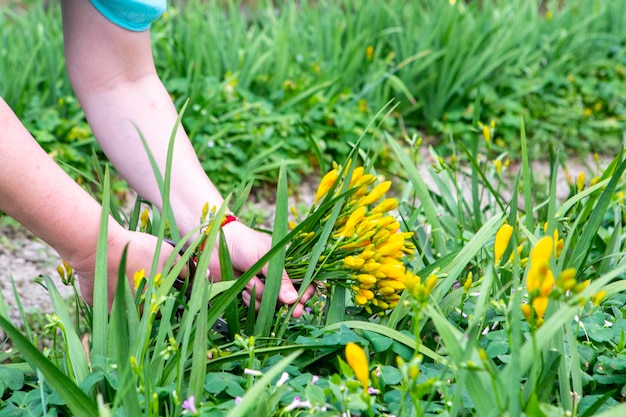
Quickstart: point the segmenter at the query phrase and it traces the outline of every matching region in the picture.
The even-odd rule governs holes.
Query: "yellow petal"
[[[316,193],[315,202],[316,204],[325,196],[335,183],[338,177],[338,169],[333,169],[324,176],[321,181]]]
[[[511,237],[513,232],[513,227],[507,224],[503,224],[499,229],[495,235],[494,252],[495,264],[499,264],[501,258],[505,251],[508,246]]]
[[[367,390],[369,383],[369,368],[367,356],[361,347],[353,342],[349,342],[346,346],[345,353],[347,362],[354,372],[357,379],[361,384],[364,390]]]

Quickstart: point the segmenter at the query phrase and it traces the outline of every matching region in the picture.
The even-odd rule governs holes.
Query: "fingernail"
[[[296,301],[298,297],[298,293],[294,290],[288,290],[285,295],[286,301],[289,302],[294,302]]]

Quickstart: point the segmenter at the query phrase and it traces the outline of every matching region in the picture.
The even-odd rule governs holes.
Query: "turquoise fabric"
[[[158,18],[165,12],[166,6],[166,0],[90,0],[94,7],[104,16],[110,21],[123,28],[133,31],[143,31],[149,29],[152,22]]]

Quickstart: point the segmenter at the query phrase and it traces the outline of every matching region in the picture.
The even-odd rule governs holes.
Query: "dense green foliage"
[[[626,360],[625,153],[619,147],[626,124],[626,2],[583,1],[545,2],[514,0],[489,2],[424,0],[281,2],[273,9],[263,2],[257,8],[225,1],[174,3],[152,31],[157,68],[179,109],[187,106],[181,116],[205,168],[222,190],[237,197],[229,206],[239,213],[251,190],[233,185],[252,178],[275,185],[274,247],[258,264],[271,262],[260,312],[245,306],[239,295],[255,267],[236,279],[218,226],[193,242],[181,237],[176,249],[185,249],[179,262],[170,261],[161,275],[137,274],[135,292],[120,278],[112,311],[107,315],[106,272],[98,268],[93,306],[62,299],[50,277],[43,277],[55,311],[35,326],[24,316],[24,329],[13,328],[0,301],[0,325],[10,339],[0,356],[0,416],[256,416],[260,417],[339,416],[623,416]],[[103,161],[64,74],[58,4],[31,3],[24,9],[1,9],[0,91],[44,147],[77,177],[88,180]],[[349,265],[335,250],[332,266],[327,253],[343,243],[339,236],[359,201],[339,185],[312,207],[298,208],[299,220],[288,210],[288,194],[304,174],[328,166],[338,160],[337,175],[348,180],[358,167],[393,180],[398,226],[410,241],[401,262],[406,273],[382,299],[398,303],[378,316],[351,292],[369,289],[363,282],[345,287],[332,283]],[[105,169],[94,176],[93,189],[103,200],[103,219],[110,212],[127,227],[164,237],[176,230],[166,197],[164,211],[141,216],[146,204],[140,200],[128,217],[114,206],[115,185]],[[280,274],[294,253],[304,257],[299,273],[305,284],[320,280],[328,286],[311,301],[303,318],[292,319],[287,308],[276,305]],[[173,282],[202,240],[219,245],[223,283],[194,278],[189,299],[173,288]],[[615,158],[569,180],[567,196],[557,199],[557,171],[568,155],[610,151]],[[379,256],[390,237],[372,216],[380,242],[368,256]],[[107,225],[103,220],[96,264],[106,265],[104,247]],[[203,251],[198,258],[198,277],[203,277],[212,251]],[[532,163],[546,158],[552,170],[541,178]],[[74,285],[73,273],[66,264],[58,269],[64,284]],[[229,322],[228,336],[211,328],[221,316]],[[368,230],[365,225],[349,238],[358,244]],[[314,229],[314,244],[303,246]],[[220,211],[202,227],[222,218]]]
[[[206,170],[224,192],[250,168],[264,181],[275,182],[278,160],[290,161],[289,176],[293,181],[319,164],[316,151],[320,149],[323,161],[342,160],[376,113],[391,100],[398,106],[380,127],[375,120],[373,130],[390,132],[395,138],[419,131],[437,143],[468,142],[477,120],[497,122],[495,142],[502,149],[518,154],[520,119],[524,117],[532,153],[543,154],[551,147],[559,147],[571,154],[616,152],[626,123],[626,4],[622,2],[581,1],[547,2],[542,9],[533,1],[460,2],[391,0],[376,2],[341,0],[314,2],[280,2],[276,9],[261,1],[254,7],[234,2],[195,1],[173,2],[167,14],[152,27],[156,66],[179,108],[188,99],[191,104],[183,119]],[[0,92],[45,148],[60,159],[84,171],[90,171],[93,140],[72,93],[63,69],[61,23],[58,3],[31,2],[25,10],[0,10],[0,23],[3,28],[0,59]]]

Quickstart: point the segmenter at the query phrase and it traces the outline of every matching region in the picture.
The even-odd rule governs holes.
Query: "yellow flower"
[[[149,212],[147,208],[143,210],[140,216],[140,220],[141,230],[145,230],[147,226],[149,219]]]
[[[154,278],[154,283],[155,287],[156,287],[160,286],[162,279],[162,275],[161,273],[157,273]]]
[[[373,188],[371,192],[366,196],[360,199],[358,203],[359,206],[366,206],[371,204],[379,200],[389,189],[391,185],[391,181],[384,181]]]
[[[585,176],[584,172],[580,172],[580,173],[577,178],[576,184],[577,188],[577,191],[580,192],[583,190],[585,183]]]
[[[356,209],[350,216],[343,229],[342,236],[348,238],[353,236],[355,229],[356,224],[364,218],[366,211],[366,207],[362,206]]]
[[[561,273],[557,279],[555,285],[564,292],[571,290],[577,283],[575,279],[576,271],[574,268],[569,268],[561,272]]]
[[[352,269],[358,269],[362,267],[365,263],[365,260],[354,256],[347,256],[344,260],[344,266],[345,266]]]
[[[543,319],[544,316],[547,309],[549,299],[545,296],[540,296],[542,297],[536,297],[532,302],[532,306],[538,319]]]
[[[145,277],[145,269],[140,269],[142,270],[138,271],[135,272],[133,278],[135,291],[136,290],[138,289],[141,282]]]
[[[394,254],[401,250],[404,244],[404,235],[396,233],[391,235],[384,244],[376,248],[376,252],[381,256],[385,256]]]
[[[369,274],[360,274],[358,275],[357,276],[357,280],[362,283],[368,285],[376,284],[377,280],[373,275]]]
[[[374,50],[373,46],[368,46],[367,45],[365,54],[367,60],[370,61],[373,59],[374,51]]]
[[[315,204],[317,204],[328,192],[334,185],[338,178],[338,169],[333,169],[326,174],[322,179],[316,193]]]
[[[494,252],[495,264],[499,264],[501,258],[505,251],[508,246],[511,237],[513,232],[513,227],[507,224],[503,224],[496,233],[494,247]]]
[[[542,287],[542,283],[549,269],[549,265],[548,263],[552,254],[553,246],[553,240],[550,236],[545,236],[537,242],[537,243],[530,253],[530,264],[528,274],[526,280],[526,284],[528,291],[532,296],[533,291],[540,289]]]
[[[591,300],[594,305],[597,306],[600,304],[606,295],[607,292],[604,290],[602,290],[600,291],[591,297]]]
[[[485,124],[482,128],[485,141],[488,143],[491,141],[491,129],[486,125]]]
[[[349,185],[350,188],[353,188],[361,178],[363,175],[364,169],[362,166],[358,166],[360,167],[357,167],[353,170],[351,179]]]
[[[396,199],[392,198],[388,198],[384,200],[371,210],[372,213],[386,213],[394,209],[398,206],[398,202]]]
[[[369,384],[369,368],[367,356],[362,348],[358,345],[350,341],[346,346],[345,352],[347,361],[352,370],[366,392]]]
[[[377,271],[383,274],[389,278],[399,278],[404,276],[406,269],[402,263],[398,262],[396,263],[389,263],[383,264],[378,267]]]
[[[502,160],[498,159],[497,158],[494,162],[495,169],[497,174],[501,174],[503,165]]]

